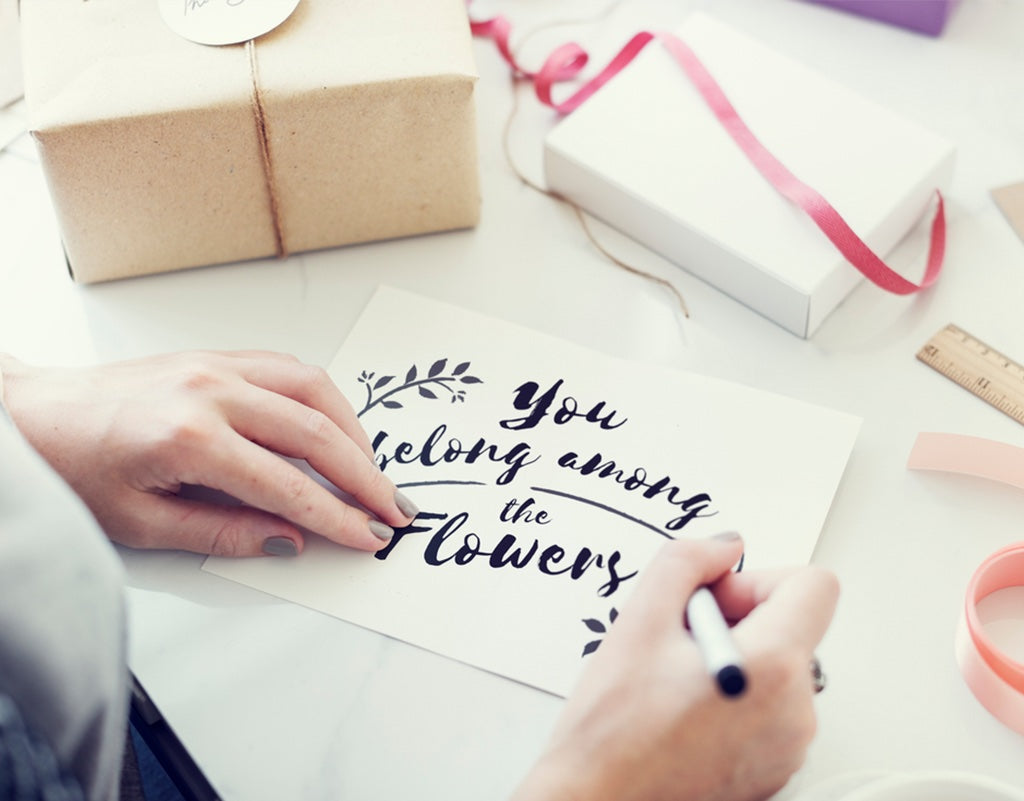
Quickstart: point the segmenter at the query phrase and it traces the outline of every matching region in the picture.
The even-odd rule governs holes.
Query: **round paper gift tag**
[[[223,45],[239,43],[256,38],[275,28],[288,18],[297,6],[300,0],[158,0],[161,13],[168,26],[181,36],[194,42],[207,45]]]

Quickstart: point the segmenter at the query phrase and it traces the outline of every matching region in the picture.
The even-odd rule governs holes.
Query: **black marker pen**
[[[741,658],[733,640],[730,629],[721,612],[713,595],[707,587],[699,587],[687,602],[686,615],[689,628],[700,650],[709,674],[716,682],[721,692],[726,696],[733,697],[741,695],[746,687],[746,678]]]

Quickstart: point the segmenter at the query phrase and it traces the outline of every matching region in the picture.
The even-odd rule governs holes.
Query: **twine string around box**
[[[275,179],[268,134],[266,117],[261,88],[255,42],[251,38],[244,43],[249,61],[252,92],[251,93],[251,102],[255,123],[268,199],[277,258],[285,258],[289,254],[284,237],[280,209],[280,204]]]
[[[925,272],[920,284],[908,280],[892,269],[858,236],[834,207],[818,192],[798,178],[762,144],[743,120],[720,86],[690,47],[672,33],[642,31],[634,35],[596,76],[587,81],[563,101],[553,100],[552,91],[555,85],[577,79],[589,60],[589,55],[576,43],[567,43],[556,48],[537,71],[530,71],[517,62],[509,43],[511,24],[501,15],[485,20],[469,20],[473,35],[491,39],[514,73],[533,83],[536,95],[541,102],[563,115],[571,113],[623,69],[653,41],[658,40],[687,76],[716,118],[751,163],[780,194],[803,210],[849,263],[880,288],[899,295],[908,295],[929,287],[938,279],[944,258],[946,234],[944,203],[941,193],[936,189],[936,209],[931,226]]]

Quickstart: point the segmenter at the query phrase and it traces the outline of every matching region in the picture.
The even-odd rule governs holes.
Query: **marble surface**
[[[602,243],[622,259],[671,281],[685,295],[692,317],[684,320],[668,291],[611,265],[591,246],[571,210],[523,185],[509,165],[540,181],[541,140],[556,118],[521,87],[506,154],[501,137],[514,104],[507,69],[488,42],[476,42],[483,213],[478,229],[91,286],[69,280],[47,194],[29,136],[20,136],[0,154],[0,347],[32,362],[82,364],[186,348],[271,348],[326,365],[380,282],[498,316],[618,356],[726,378],[861,415],[863,428],[813,559],[837,572],[844,588],[835,621],[820,650],[830,687],[818,698],[819,732],[805,765],[779,799],[848,772],[956,769],[1024,787],[1023,739],[999,724],[970,695],[953,660],[953,635],[967,577],[987,554],[1020,538],[1024,493],[983,480],[906,470],[906,458],[919,430],[951,431],[1024,445],[1024,429],[915,360],[914,353],[949,321],[1024,361],[1024,246],[991,200],[989,190],[1024,178],[1024,4],[1013,0],[963,0],[942,38],[933,39],[796,0],[627,0],[607,6],[585,1],[514,3],[478,0],[474,15],[505,11],[513,20],[524,60],[534,63],[570,37],[590,47],[596,66],[638,29],[674,28],[690,10],[702,9],[956,141],[959,159],[948,199],[949,241],[945,276],[921,298],[899,298],[862,284],[808,342],[801,340],[601,224],[593,226]],[[222,796],[230,801],[427,798],[451,801],[504,798],[538,753],[562,703],[559,699],[200,572],[201,558],[187,553],[123,551],[129,578],[132,666]],[[922,241],[912,236],[890,260],[913,275],[923,261]]]

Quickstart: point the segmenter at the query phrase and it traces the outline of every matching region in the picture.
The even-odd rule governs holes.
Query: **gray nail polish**
[[[727,532],[722,532],[712,535],[713,539],[729,542],[741,539],[740,534],[734,531],[725,531]]]
[[[379,521],[374,520],[370,520],[368,524],[370,530],[375,536],[384,541],[388,541],[391,540],[394,534],[394,530],[389,526]]]
[[[420,512],[419,507],[400,491],[396,490],[394,498],[396,504],[402,513],[408,517],[415,518]]]
[[[275,556],[296,556],[298,552],[297,546],[292,539],[285,537],[272,537],[267,539],[263,542],[262,549],[264,554]]]

